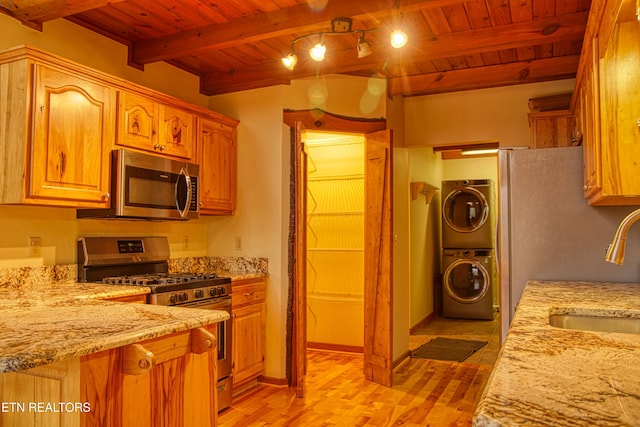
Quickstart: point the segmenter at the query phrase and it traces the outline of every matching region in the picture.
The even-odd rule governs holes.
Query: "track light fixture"
[[[294,49],[295,44],[301,40],[313,37],[319,37],[319,42],[312,47],[309,52],[312,59],[319,62],[324,60],[327,51],[326,46],[323,41],[324,36],[331,36],[349,34],[361,34],[358,38],[356,46],[358,58],[363,58],[372,54],[373,50],[370,43],[365,38],[365,33],[377,31],[376,29],[358,30],[352,30],[352,18],[334,18],[331,23],[331,31],[318,32],[307,34],[294,38],[290,44],[290,52],[287,56],[282,58],[281,60],[285,68],[289,70],[293,70],[297,63],[298,58]],[[392,35],[391,42],[393,47],[399,48],[405,45],[407,41],[407,37],[405,33],[397,29]],[[399,32],[405,37],[402,39],[394,38],[393,34]]]
[[[362,32],[360,37],[358,38],[357,47],[358,54],[358,58],[362,58],[371,55],[373,52],[370,43],[366,40],[365,39],[364,32]]]

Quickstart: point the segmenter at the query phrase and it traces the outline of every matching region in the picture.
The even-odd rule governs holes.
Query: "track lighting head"
[[[324,60],[326,52],[326,47],[321,40],[319,43],[318,43],[310,49],[309,53],[312,59],[319,62]]]
[[[362,58],[371,55],[373,52],[370,44],[367,40],[366,41],[364,35],[364,31],[359,38],[357,44],[358,58]]]
[[[285,68],[292,71],[295,67],[297,63],[298,58],[292,48],[291,52],[287,56],[282,58],[281,60]]]

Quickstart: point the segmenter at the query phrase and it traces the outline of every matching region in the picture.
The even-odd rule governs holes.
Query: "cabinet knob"
[[[109,200],[110,198],[110,194],[109,192],[105,192],[102,196],[102,200]]]
[[[636,122],[638,127],[640,127],[640,118],[636,120],[638,121]]]

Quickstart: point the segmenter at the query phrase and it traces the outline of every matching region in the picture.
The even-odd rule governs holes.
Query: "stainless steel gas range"
[[[77,243],[78,282],[97,282],[116,285],[141,286],[148,287],[152,291],[147,297],[147,303],[152,304],[227,311],[231,317],[231,279],[227,277],[219,277],[215,274],[185,273],[168,273],[169,247],[167,237],[81,237]],[[232,324],[230,319],[218,324],[218,402],[220,411],[230,406],[232,395]]]

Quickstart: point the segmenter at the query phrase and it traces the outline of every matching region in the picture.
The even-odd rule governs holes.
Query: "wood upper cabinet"
[[[114,132],[113,121],[113,90],[107,86],[70,74],[43,66],[36,66],[35,75],[34,131],[33,135],[29,193],[28,197],[60,200],[65,199],[76,202],[89,202],[108,206],[109,178],[109,151],[112,146]]]
[[[236,123],[229,124],[205,118],[199,118],[198,137],[198,162],[200,166],[200,204],[200,214],[233,214],[235,209],[237,169],[237,154]]]
[[[572,112],[567,110],[561,110],[557,111],[537,112],[529,113],[529,121],[531,129],[531,148],[542,148],[565,147],[576,145],[578,141],[575,131],[575,118]]]
[[[640,94],[640,24],[636,17],[634,2],[626,0],[611,0],[592,6],[593,19],[588,20],[595,28],[588,27],[585,45],[592,46],[590,50],[585,49],[589,56],[581,59],[584,63],[578,86],[583,117],[585,180],[585,196],[591,205],[640,205]]]
[[[183,109],[169,105],[162,104],[155,100],[136,94],[123,91],[118,91],[118,123],[117,144],[123,146],[163,155],[191,160],[195,153],[195,136],[196,116],[192,113]]]
[[[4,169],[0,178],[0,202],[79,207],[109,207],[109,153],[113,146],[115,117],[114,113],[115,93],[111,88],[89,77],[25,59],[0,64],[0,68],[8,78],[0,78],[1,110],[7,106],[7,114],[1,114],[8,119],[0,121],[0,132],[3,136],[3,151],[0,155]]]
[[[239,393],[256,382],[257,378],[264,373],[265,367],[266,335],[266,306],[265,302],[266,294],[266,279],[253,279],[251,280],[234,281],[232,295],[232,328],[233,332],[232,355],[233,363],[232,367],[234,395]]]

